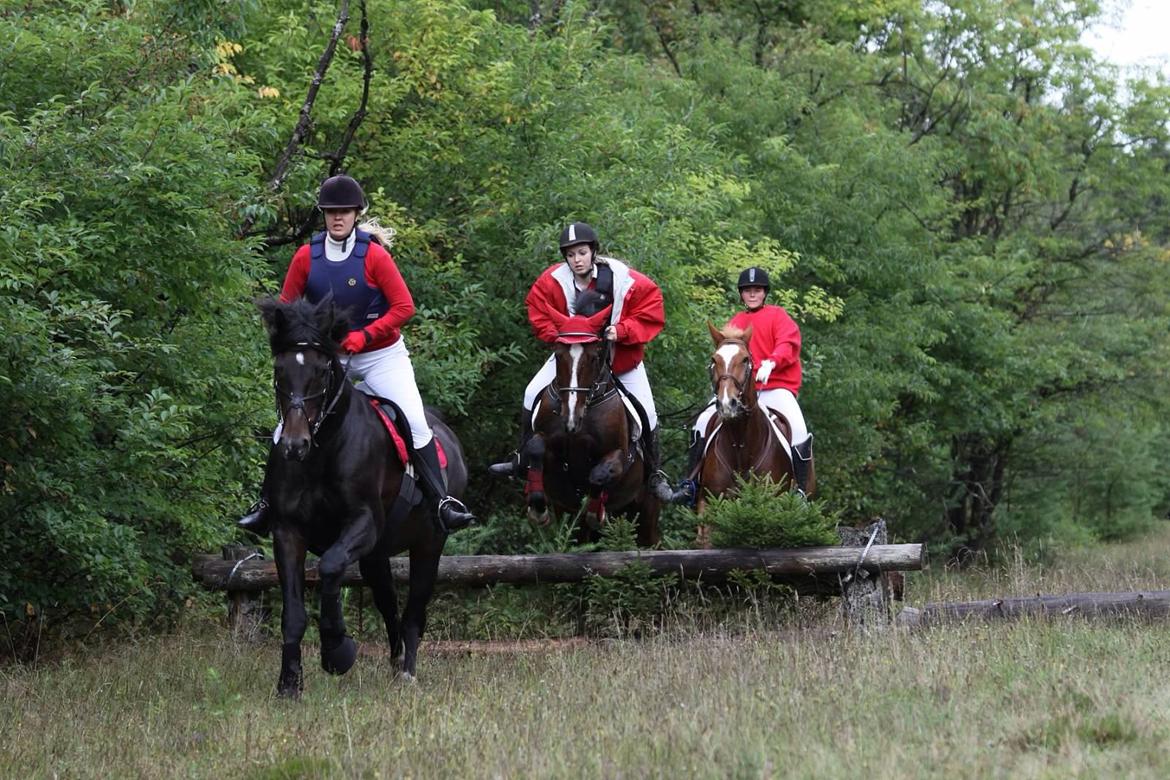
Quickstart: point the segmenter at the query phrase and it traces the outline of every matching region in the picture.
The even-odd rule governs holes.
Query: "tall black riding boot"
[[[448,494],[444,485],[434,436],[428,443],[415,451],[418,456],[415,460],[420,485],[427,497],[436,507],[439,526],[445,532],[449,533],[463,528],[475,522],[476,518],[462,502]]]
[[[799,493],[804,496],[808,496],[809,486],[810,467],[812,460],[812,448],[813,438],[811,434],[801,445],[794,445],[792,449],[794,455],[793,464],[796,487]]]
[[[526,476],[523,460],[523,454],[529,441],[533,437],[532,416],[532,410],[523,409],[521,416],[519,447],[508,460],[490,465],[488,470],[492,475],[500,477],[510,477],[521,478]]]
[[[250,506],[246,514],[237,521],[237,526],[252,533],[262,536],[268,535],[270,529],[267,520],[267,511],[270,505],[262,495],[255,503]]]
[[[692,430],[686,470],[683,477],[679,483],[678,489],[674,491],[671,502],[694,506],[697,495],[697,471],[705,450],[706,437],[700,432],[696,430]]]
[[[249,532],[262,536],[268,535],[270,531],[267,514],[269,507],[266,497],[267,493],[266,485],[262,483],[259,499],[251,505],[244,516],[237,520],[237,526]],[[265,472],[265,481],[269,469],[275,456],[275,447],[270,447]]]
[[[645,469],[649,475],[648,484],[652,491],[664,502],[669,502],[673,500],[673,491],[670,486],[666,474],[659,468],[661,463],[659,437],[659,428],[655,427],[643,440],[645,449]]]

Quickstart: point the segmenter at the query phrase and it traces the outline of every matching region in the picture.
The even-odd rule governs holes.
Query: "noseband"
[[[274,390],[278,398],[283,397],[289,400],[289,412],[300,410],[310,425],[310,439],[313,446],[317,444],[316,435],[320,427],[335,407],[342,394],[348,373],[348,364],[345,368],[341,381],[335,382],[338,359],[327,351],[321,343],[315,342],[298,342],[293,345],[298,348],[308,348],[330,357],[330,367],[325,388],[320,392],[304,395],[288,392],[282,389],[274,377]],[[314,420],[308,416],[306,402],[329,395],[331,392],[332,397],[322,413]],[[284,415],[278,402],[277,407],[278,415],[283,423]]]

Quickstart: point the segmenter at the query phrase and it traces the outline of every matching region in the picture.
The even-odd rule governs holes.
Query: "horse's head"
[[[719,413],[722,419],[735,419],[754,408],[756,400],[752,358],[748,347],[752,332],[750,324],[745,330],[729,327],[721,331],[708,322],[708,327],[716,346],[709,369],[714,393]]]
[[[256,301],[269,335],[274,367],[274,387],[282,426],[278,446],[283,457],[301,461],[308,455],[314,436],[344,388],[344,375],[337,358],[339,340],[348,332],[348,321],[337,310],[330,298],[315,306],[302,298],[287,304],[271,298]]]
[[[588,407],[602,396],[606,388],[612,384],[612,375],[608,366],[609,356],[608,342],[603,337],[611,310],[609,306],[596,310],[597,301],[601,298],[588,293],[578,297],[578,313],[569,317],[561,324],[554,348],[556,367],[556,377],[551,387],[558,399],[560,413],[567,431],[574,432],[582,425]]]

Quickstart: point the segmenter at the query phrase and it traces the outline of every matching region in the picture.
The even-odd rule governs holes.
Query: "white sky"
[[[1170,73],[1170,0],[1103,0],[1106,21],[1085,38],[1085,42],[1093,48],[1100,56],[1122,66],[1160,67],[1163,72]]]

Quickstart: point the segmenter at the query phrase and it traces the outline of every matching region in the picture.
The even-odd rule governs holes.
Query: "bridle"
[[[306,395],[288,392],[283,389],[274,377],[273,384],[275,393],[278,399],[283,397],[289,400],[289,413],[299,410],[309,424],[311,446],[317,445],[316,435],[322,425],[336,406],[342,394],[348,377],[348,365],[345,366],[341,381],[336,381],[338,358],[317,341],[297,342],[292,346],[300,349],[307,348],[312,349],[330,358],[330,368],[327,378],[325,388],[318,392]],[[333,393],[328,403],[315,420],[310,417],[305,404],[315,399],[328,396]],[[283,424],[284,414],[278,401],[277,406],[278,416]]]
[[[752,374],[754,366],[747,344],[737,339],[727,339],[720,345],[729,343],[738,344],[747,354],[744,364],[744,374],[741,379],[727,372],[717,375],[715,357],[712,358],[709,368],[712,378],[713,393],[717,395],[719,385],[724,379],[729,380],[733,383],[742,397],[748,384],[752,379]]]
[[[580,386],[559,387],[555,377],[546,389],[554,408],[559,412],[560,400],[560,392],[577,393],[585,393],[585,409],[598,405],[618,392],[612,368],[612,352],[610,342],[602,337],[603,346],[602,359],[603,367],[592,384],[588,387]],[[596,333],[574,332],[559,334],[564,337],[596,337]]]

